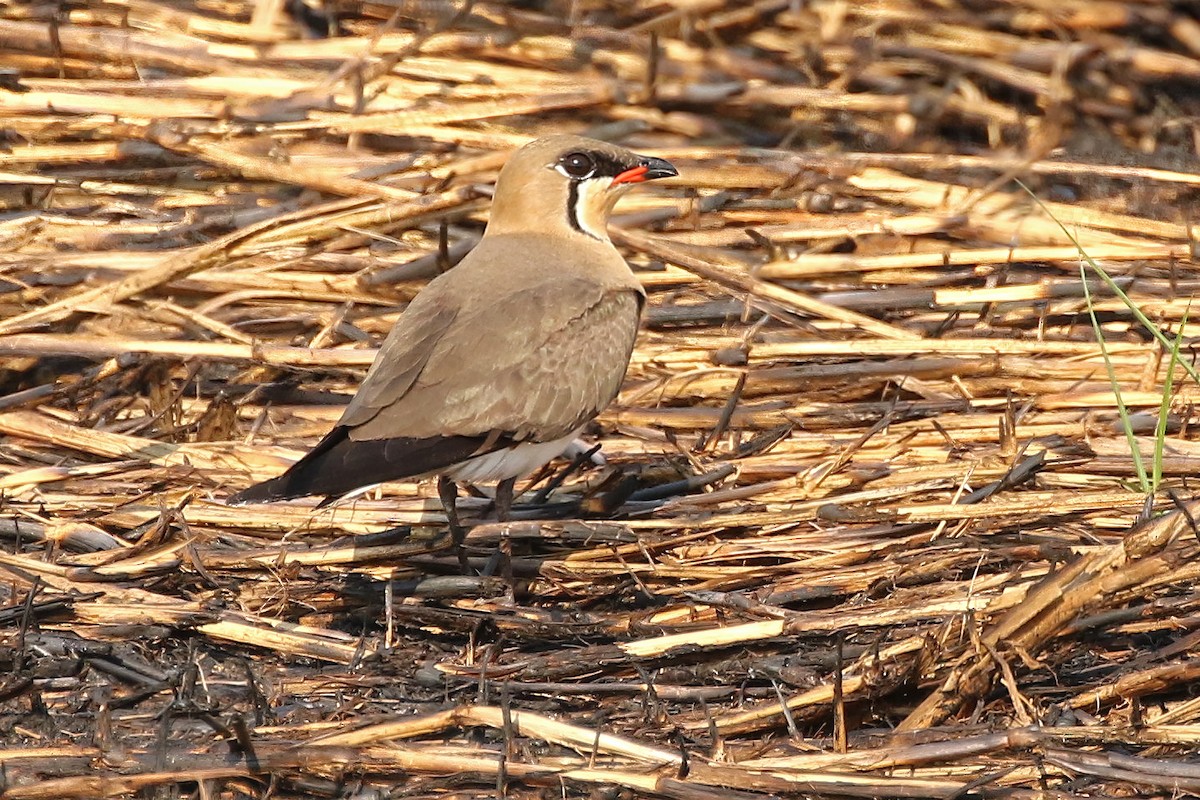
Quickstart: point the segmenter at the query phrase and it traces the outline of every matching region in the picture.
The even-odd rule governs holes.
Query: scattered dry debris
[[[530,1],[0,0],[0,799],[127,797],[685,798],[1170,796],[1199,792],[1200,566],[1190,479],[1200,468],[1190,311],[1198,282],[1190,216],[1200,189],[1200,25],[1192,3],[1074,0],[754,0]],[[468,500],[475,577],[459,576],[432,486],[401,483],[318,512],[305,503],[229,509],[221,498],[283,469],[333,423],[406,300],[479,239],[493,177],[508,151],[537,135],[565,130],[609,138],[674,161],[682,175],[629,198],[613,232],[651,294],[646,324],[623,395],[590,432],[608,464],[566,463],[530,482],[511,525],[487,522],[488,498]],[[515,588],[485,570],[498,548],[511,549]],[[1139,480],[1113,381],[1152,489]],[[1077,242],[1113,279],[1109,285],[1080,260]]]

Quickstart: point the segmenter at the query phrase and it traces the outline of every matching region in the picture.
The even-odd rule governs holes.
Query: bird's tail
[[[330,451],[347,438],[346,427],[338,426],[332,430],[308,453],[279,476],[253,485],[229,497],[225,504],[233,506],[293,499],[317,494],[338,496],[348,489],[336,489],[315,484],[314,477],[320,475],[322,465]]]
[[[293,498],[299,496],[289,491],[288,472],[277,477],[251,486],[227,498],[226,505],[233,506],[238,506],[255,503],[262,503]]]

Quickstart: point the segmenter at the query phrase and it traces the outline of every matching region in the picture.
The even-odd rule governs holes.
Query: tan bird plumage
[[[431,474],[442,475],[441,494],[456,529],[453,480],[499,481],[511,500],[512,481],[560,454],[579,429],[608,405],[619,389],[632,352],[643,295],[639,283],[604,231],[615,200],[634,182],[677,174],[670,164],[601,142],[572,136],[556,136],[533,141],[512,156],[499,175],[488,225],[480,243],[453,269],[435,278],[409,305],[385,341],[363,383],[334,429],[284,474],[232,496],[231,505],[324,494],[329,499],[381,481]]]

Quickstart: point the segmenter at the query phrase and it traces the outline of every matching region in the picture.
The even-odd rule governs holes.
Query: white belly
[[[518,477],[534,471],[562,453],[573,441],[577,432],[573,432],[565,437],[548,442],[520,444],[513,448],[500,450],[472,458],[460,464],[445,470],[444,474],[452,480],[470,483],[479,483],[497,481]]]

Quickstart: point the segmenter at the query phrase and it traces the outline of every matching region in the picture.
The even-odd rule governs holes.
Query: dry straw
[[[922,3],[915,0],[327,3],[305,13],[284,2],[0,2],[0,649],[0,799],[159,796],[343,797],[355,785],[417,797],[641,796],[662,798],[1087,796],[1200,792],[1197,593],[1195,385],[1179,365],[1164,404],[1170,353],[1133,316],[1120,289],[1191,365],[1192,233],[1200,27],[1180,5],[1125,2]],[[281,470],[329,428],[407,299],[479,238],[492,180],[506,153],[536,135],[585,131],[672,159],[681,177],[629,198],[612,233],[649,290],[647,319],[622,396],[590,432],[609,463],[532,480],[512,525],[487,523],[487,496],[469,498],[471,563],[484,572],[497,548],[510,549],[515,588],[496,576],[459,576],[432,486],[400,483],[320,511],[302,503],[229,509],[221,498]],[[1136,483],[1131,440],[1164,477],[1149,497]],[[1113,278],[1083,269],[1076,242]]]

